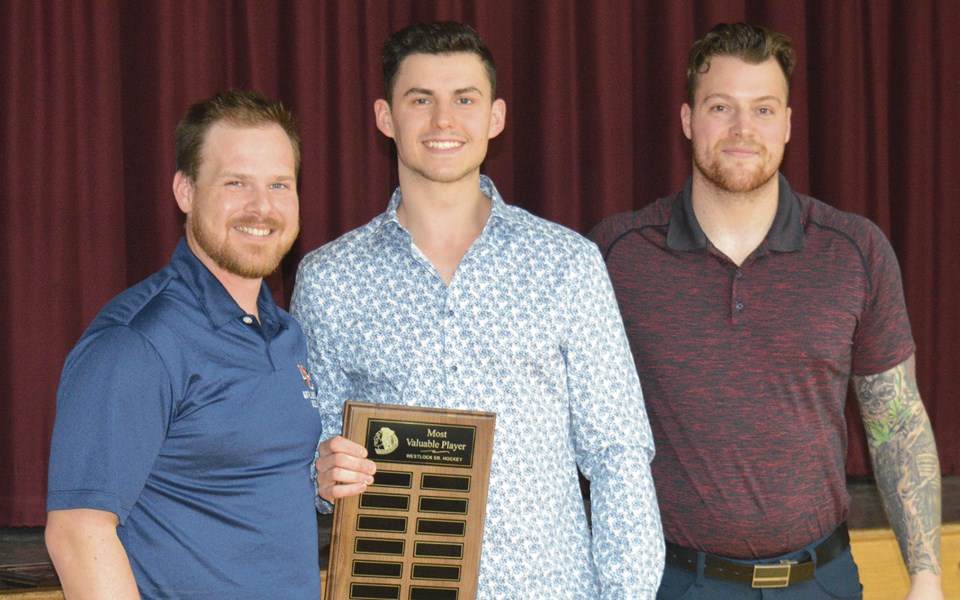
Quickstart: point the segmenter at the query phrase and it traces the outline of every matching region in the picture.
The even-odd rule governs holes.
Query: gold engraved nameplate
[[[374,481],[362,495],[335,501],[325,600],[473,600],[476,595],[496,414],[490,413],[374,404],[346,401],[343,413],[343,436],[367,447],[368,457],[378,465]]]

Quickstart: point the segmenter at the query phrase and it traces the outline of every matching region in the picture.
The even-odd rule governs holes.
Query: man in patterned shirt
[[[667,563],[658,599],[860,598],[861,589],[844,522],[850,510],[845,485],[846,431],[844,407],[848,385],[854,384],[867,433],[875,475],[911,577],[911,599],[942,597],[939,576],[940,474],[933,434],[914,379],[914,351],[897,262],[889,243],[875,224],[793,191],[778,170],[790,134],[789,77],[795,61],[790,41],[781,34],[742,23],[718,26],[692,47],[688,69],[688,97],[680,112],[682,127],[692,146],[693,173],[684,190],[638,211],[606,219],[591,235],[604,253],[645,390],[658,452],[653,468],[667,542]]]
[[[662,572],[663,544],[649,466],[654,450],[639,385],[609,280],[596,246],[573,232],[504,203],[491,181],[479,173],[489,140],[504,130],[505,102],[495,97],[495,70],[490,52],[471,28],[453,22],[414,25],[394,34],[384,45],[385,98],[375,101],[376,126],[396,143],[400,184],[383,215],[308,255],[300,266],[291,309],[308,336],[310,371],[318,377],[324,432],[340,432],[342,403],[346,400],[496,412],[497,420],[477,598],[653,598]],[[373,480],[374,466],[361,446],[336,436],[320,445],[316,463],[319,495],[328,502],[362,492]],[[578,482],[577,466],[592,483],[592,535],[588,525]]]

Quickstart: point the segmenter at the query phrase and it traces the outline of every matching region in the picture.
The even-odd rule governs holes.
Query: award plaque
[[[373,483],[360,495],[335,501],[325,600],[473,600],[476,595],[496,414],[490,413],[361,403],[348,400],[344,406],[343,436],[366,447],[377,468]]]

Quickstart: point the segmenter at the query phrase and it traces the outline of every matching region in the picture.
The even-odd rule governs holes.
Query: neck
[[[402,177],[400,182],[402,201],[397,210],[397,217],[401,225],[410,232],[417,247],[427,256],[445,283],[450,283],[461,260],[475,240],[479,237],[490,215],[492,203],[480,190],[478,175],[452,184],[444,184],[422,180],[406,181]]]
[[[756,190],[745,193],[732,193],[718,188],[695,170],[692,189],[692,205],[698,222],[711,243],[737,265],[741,264],[766,238],[777,212],[779,193],[779,183],[776,175]]]
[[[230,273],[221,273],[214,272],[214,274],[230,295],[245,312],[254,316],[259,322],[259,313],[257,304],[262,282],[261,278],[253,279],[245,278],[234,275]]]

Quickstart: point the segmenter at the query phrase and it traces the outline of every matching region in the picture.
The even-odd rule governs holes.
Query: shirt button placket
[[[446,368],[448,377],[458,372],[458,359],[457,352],[458,344],[455,338],[455,333],[457,329],[455,323],[455,311],[452,306],[453,302],[451,295],[449,291],[444,297],[444,305],[441,310],[442,320],[445,333],[445,345],[443,362]]]
[[[732,285],[732,292],[731,294],[733,307],[733,320],[736,321],[741,317],[745,309],[745,306],[742,295],[742,285],[741,285],[744,275],[742,268],[737,268]]]

